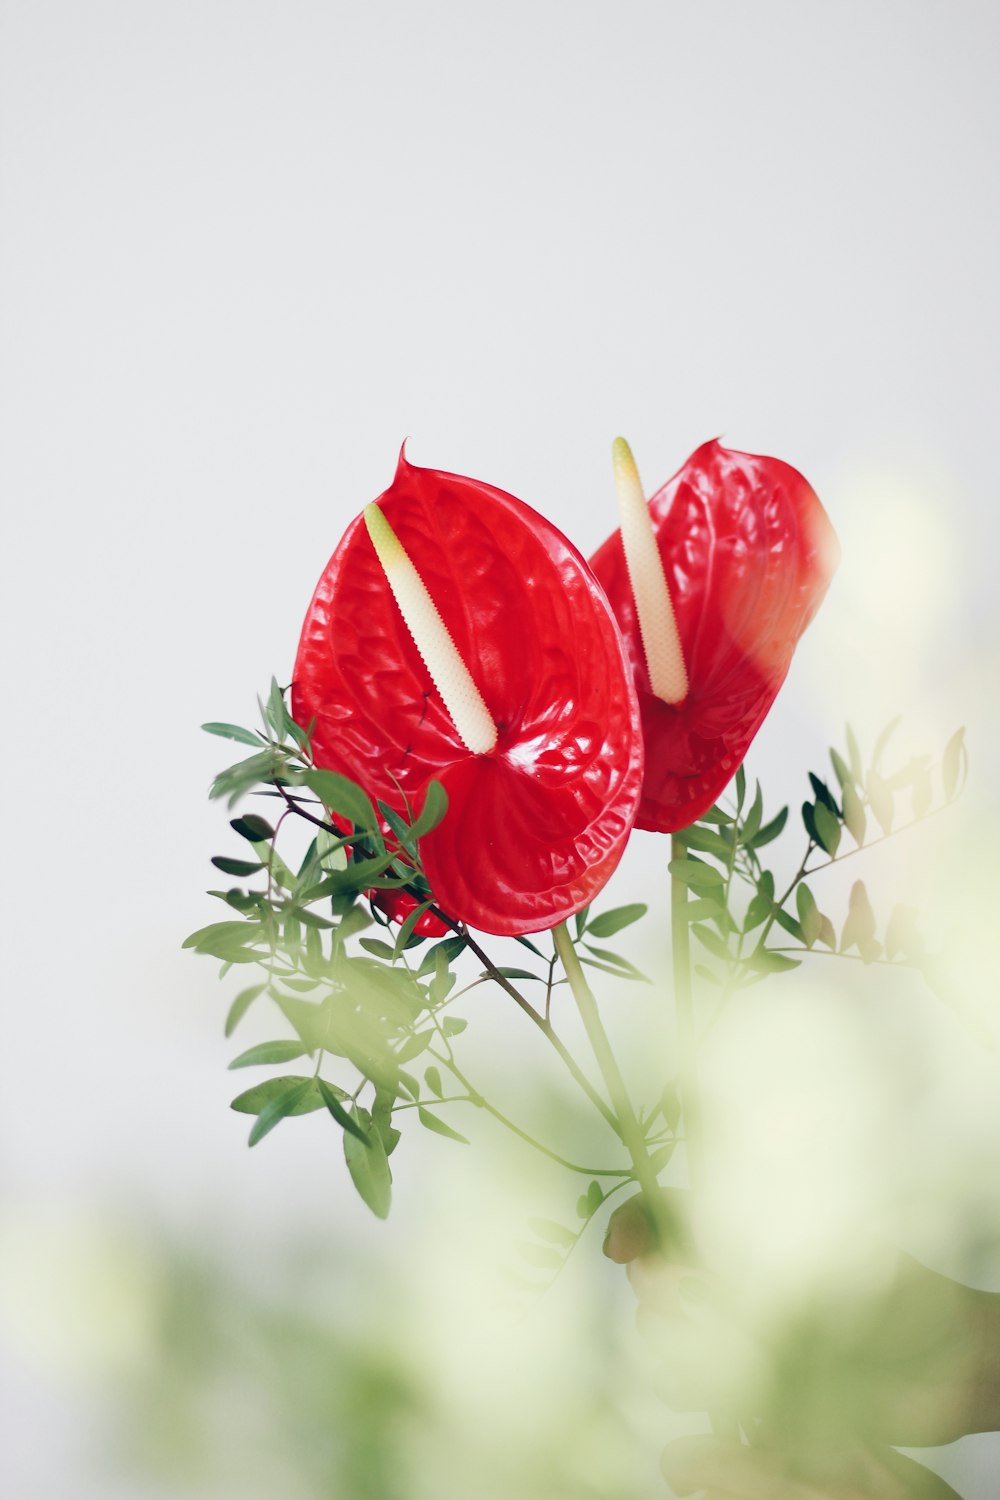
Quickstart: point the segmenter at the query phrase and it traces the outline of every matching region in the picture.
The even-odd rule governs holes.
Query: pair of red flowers
[[[787,673],[795,645],[822,598],[837,560],[837,541],[819,501],[802,476],[779,460],[741,454],[709,441],[645,506],[599,548],[589,564],[553,525],[514,497],[473,479],[411,466],[402,454],[394,481],[373,507],[349,527],[320,579],[305,621],[294,672],[293,707],[297,723],[312,724],[315,764],[345,773],[391,807],[420,806],[428,780],[440,780],[449,797],[448,815],[420,844],[434,899],[456,918],[487,932],[510,935],[547,929],[588,904],[614,871],[633,826],[667,832],[689,825],[715,801],[742,759]],[[426,666],[389,581],[385,544],[399,554],[396,538],[425,586],[464,666],[486,739],[457,728],[454,692]],[[651,529],[644,564],[628,549],[629,527]],[[661,634],[673,638],[667,652],[667,689],[653,649]],[[620,443],[615,457],[628,489],[630,454]]]

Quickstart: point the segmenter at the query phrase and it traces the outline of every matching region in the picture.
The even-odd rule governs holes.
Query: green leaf
[[[229,921],[210,924],[187,937],[182,944],[182,948],[192,948],[201,953],[207,953],[230,962],[256,961],[258,954],[246,951],[251,945],[266,938],[261,921]]]
[[[322,1101],[328,1111],[345,1132],[345,1151],[348,1136],[360,1143],[364,1150],[372,1144],[373,1136],[370,1130],[371,1118],[364,1110],[355,1110],[353,1114],[347,1111],[341,1101],[342,1091],[337,1090],[325,1080],[317,1076],[315,1082]]]
[[[749,847],[758,850],[779,837],[785,826],[788,816],[788,807],[786,806],[770,821],[762,827],[748,843]]]
[[[735,790],[738,814],[742,809],[746,788],[746,777],[744,765],[741,763],[736,773],[735,780]]]
[[[434,1029],[426,1029],[408,1036],[395,1055],[397,1063],[403,1064],[410,1061],[424,1051],[433,1041],[435,1037]]]
[[[265,819],[255,814],[247,814],[242,817],[231,820],[230,825],[240,836],[252,843],[257,843],[272,840],[275,835],[275,831]]]
[[[248,1114],[258,1114],[276,1098],[280,1097],[301,1083],[309,1086],[288,1112],[299,1116],[323,1108],[323,1101],[316,1087],[316,1080],[312,1077],[286,1075],[265,1080],[240,1094],[229,1104],[232,1110]]]
[[[539,1245],[532,1241],[517,1241],[515,1245],[517,1251],[526,1262],[540,1269],[554,1269],[561,1268],[565,1257],[556,1250],[548,1247]]]
[[[210,734],[224,738],[259,749],[264,742],[262,736],[239,726],[221,722],[210,722],[201,725],[202,730]]]
[[[507,966],[497,966],[493,969],[488,971],[482,971],[480,977],[484,979],[499,975],[511,980],[531,980],[539,982],[546,982],[542,977],[524,969]]]
[[[365,791],[348,778],[332,771],[324,770],[310,770],[301,774],[302,783],[317,796],[324,806],[346,819],[356,827],[371,832],[377,828],[377,819],[372,802]]]
[[[448,798],[444,787],[434,779],[427,784],[422,810],[409,831],[413,840],[418,840],[438,826],[446,814],[448,807]]]
[[[814,773],[810,771],[809,778],[818,805],[823,805],[838,819],[840,815],[840,809],[827,784]]]
[[[446,1017],[441,1021],[442,1029],[447,1037],[454,1036],[459,1034],[467,1028],[468,1022],[464,1018],[456,1017]]]
[[[702,827],[697,823],[674,834],[675,838],[689,848],[713,855],[728,866],[732,851],[732,844],[724,835],[711,829]]]
[[[468,1139],[422,1106],[418,1105],[417,1112],[420,1123],[426,1128],[436,1134],[456,1141],[463,1144],[469,1144]]]
[[[577,1215],[583,1219],[588,1219],[599,1209],[604,1200],[604,1193],[598,1181],[592,1180],[586,1193],[577,1200]]]
[[[360,946],[375,957],[387,961],[392,961],[396,955],[393,946],[379,939],[371,938],[361,938]]]
[[[225,1022],[224,1035],[228,1038],[233,1032],[255,998],[265,991],[267,987],[267,981],[242,990],[234,999],[229,1009]]]
[[[855,944],[863,956],[866,949],[874,942],[876,930],[876,919],[863,881],[858,880],[853,885],[850,893],[847,918],[842,931],[840,947],[843,952]]]
[[[262,863],[240,860],[224,856],[216,856],[211,859],[213,865],[224,873],[238,877],[247,877],[257,873],[263,868]]]
[[[837,946],[835,930],[829,916],[822,915],[820,921],[819,937],[818,940],[826,945],[831,951],[835,951]]]
[[[967,752],[964,743],[965,729],[963,725],[950,738],[943,753],[942,762],[942,779],[945,796],[948,801],[952,801],[958,790],[960,776],[965,768],[967,773]]]
[[[770,916],[773,909],[773,897],[758,891],[751,900],[748,905],[743,924],[743,932],[747,933],[763,923]]]
[[[824,802],[818,801],[814,807],[813,814],[815,828],[818,840],[824,850],[831,856],[835,856],[841,838],[841,826],[838,819]]]
[[[816,826],[814,805],[807,801],[802,804],[801,813],[803,824],[811,842],[822,848]]]
[[[732,815],[719,805],[715,804],[704,812],[697,821],[701,823],[709,823],[721,826],[731,825],[734,821]]]
[[[783,909],[779,908],[774,911],[775,922],[799,942],[803,942],[803,931],[800,922]]]
[[[747,961],[749,967],[757,973],[772,973],[785,972],[801,966],[801,961],[773,950],[763,949],[754,952]]]
[[[643,903],[632,903],[601,913],[588,923],[587,930],[591,936],[604,939],[609,937],[640,919],[648,912],[648,906]]]
[[[354,1186],[365,1203],[378,1218],[385,1219],[388,1215],[391,1202],[391,1173],[383,1142],[378,1132],[371,1129],[372,1123],[370,1114],[363,1108],[355,1106],[353,1113],[358,1129],[350,1132],[345,1126],[343,1138],[344,1155]],[[328,1106],[333,1114],[332,1107],[327,1099]]]
[[[723,875],[718,869],[703,862],[692,858],[671,859],[668,866],[671,875],[691,887],[698,889],[723,886]]]
[[[725,916],[725,909],[721,902],[716,900],[709,896],[702,896],[688,900],[684,908],[684,914],[689,923],[707,919],[716,920]]]
[[[701,924],[695,924],[691,930],[701,943],[715,956],[723,960],[728,960],[730,956],[727,943],[711,928]]]
[[[811,890],[805,883],[799,883],[796,892],[796,903],[803,940],[808,948],[812,948],[819,937],[821,917]]]
[[[746,817],[743,821],[739,834],[741,842],[745,844],[751,842],[759,830],[763,811],[763,796],[759,780],[757,780],[754,801]]]
[[[850,768],[836,749],[831,747],[829,753],[834,771],[842,791],[855,785],[855,779],[852,775]]]
[[[532,1232],[551,1243],[564,1246],[570,1248],[575,1244],[577,1237],[575,1233],[557,1222],[543,1217],[530,1217],[528,1222]]]
[[[214,779],[209,792],[210,799],[215,800],[225,797],[229,808],[257,783],[270,783],[281,760],[271,748],[227,768]]]
[[[428,1087],[439,1099],[443,1096],[443,1087],[440,1072],[437,1067],[432,1065],[426,1068],[424,1073],[424,1077]]]
[[[248,1146],[253,1147],[283,1119],[298,1112],[296,1106],[305,1099],[306,1095],[313,1092],[313,1079],[297,1080],[273,1096],[260,1111],[248,1137]]]
[[[525,947],[538,957],[548,963],[548,960],[542,951],[532,942],[526,937],[522,936],[518,936],[513,940]],[[457,939],[455,940],[462,941],[464,945],[464,939]]]
[[[647,983],[652,981],[629,961],[620,955],[585,942],[584,946],[591,955],[610,971],[622,977]],[[583,958],[582,962],[593,962]]]
[[[582,936],[585,929],[590,908],[589,904],[576,913],[575,921],[576,937],[578,939]]]
[[[397,1096],[394,1090],[379,1088],[376,1092],[376,1097],[372,1112],[372,1127],[380,1136],[387,1156],[391,1156],[401,1137],[401,1133],[392,1126],[392,1112],[395,1105]]]
[[[867,821],[863,805],[859,795],[853,783],[849,782],[843,787],[843,809],[844,821],[855,842],[859,847],[863,846],[867,825]]]
[[[251,1066],[275,1064],[287,1062],[305,1055],[306,1051],[300,1041],[280,1040],[256,1044],[229,1063],[230,1070]]]

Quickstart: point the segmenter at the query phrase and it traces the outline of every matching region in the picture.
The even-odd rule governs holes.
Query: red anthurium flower
[[[834,531],[816,495],[799,472],[779,460],[727,450],[714,440],[703,445],[646,505],[628,446],[620,438],[615,445],[616,480],[622,507],[622,527],[600,547],[590,562],[619,620],[638,690],[645,738],[646,772],[637,827],[670,833],[688,825],[713,804],[741,762],[785,678],[796,643],[819,606],[840,555]]]
[[[419,809],[428,780],[440,780],[450,800],[447,815],[420,843],[424,867],[437,903],[452,916],[486,932],[509,936],[549,928],[586,905],[613,873],[631,830],[641,791],[642,751],[638,706],[620,637],[607,602],[580,554],[553,525],[510,495],[469,478],[410,466],[402,453],[393,485],[349,527],[320,579],[303,627],[294,674],[293,707],[297,722],[312,723],[315,764],[344,773],[401,813],[404,795]]]

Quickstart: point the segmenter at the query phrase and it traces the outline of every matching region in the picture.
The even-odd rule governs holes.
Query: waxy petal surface
[[[377,501],[421,576],[500,731],[494,751],[474,756],[462,745],[397,608],[361,519],[352,523],[320,579],[304,624],[294,673],[293,708],[297,722],[313,726],[313,750],[317,765],[348,774],[371,794],[402,812],[400,788],[418,809],[428,780],[439,779],[450,797],[448,815],[421,843],[424,866],[437,902],[452,915],[483,931],[509,936],[548,928],[588,904],[618,864],[634,820],[642,785],[642,748],[638,704],[621,640],[607,602],[580,554],[554,526],[514,497],[470,478],[410,466],[402,455],[393,485]]]
[[[677,623],[690,689],[684,702],[671,707],[652,694],[619,532],[612,534],[590,561],[616,613],[638,689],[645,742],[646,772],[637,827],[669,833],[689,825],[713,804],[741,762],[787,674],[796,643],[820,605],[840,555],[835,533],[816,495],[801,474],[780,460],[736,452],[712,440],[698,449],[678,473],[651,498],[649,505]]]

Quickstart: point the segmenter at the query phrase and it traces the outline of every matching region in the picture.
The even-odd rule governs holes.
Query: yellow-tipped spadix
[[[668,586],[648,507],[631,450],[623,438],[617,437],[613,445],[614,474],[619,506],[621,536],[652,692],[667,704],[679,704],[687,697],[688,678]]]
[[[410,634],[463,744],[472,754],[486,754],[494,749],[497,739],[497,728],[473,679],[422,580],[380,507],[373,503],[365,507],[364,518],[371,541]]]

